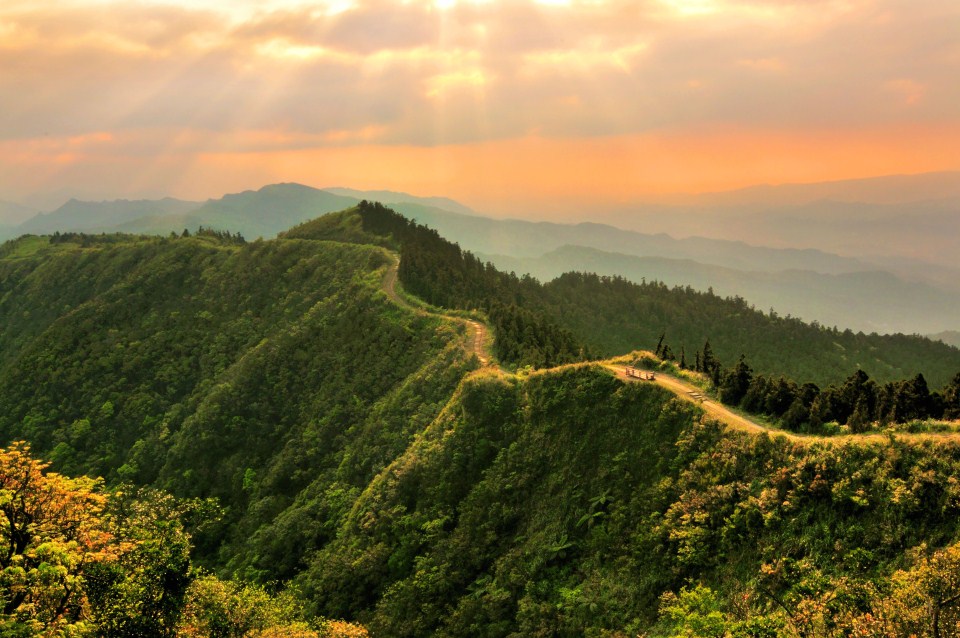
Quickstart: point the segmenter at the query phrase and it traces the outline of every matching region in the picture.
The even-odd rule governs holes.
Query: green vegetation
[[[960,448],[955,442],[894,439],[857,445],[803,444],[728,430],[712,421],[701,422],[698,409],[649,384],[621,384],[600,369],[587,367],[532,374],[525,382],[491,375],[469,379],[446,411],[363,492],[332,543],[322,549],[297,581],[319,612],[358,618],[376,635],[406,636],[547,635],[591,636],[676,635],[699,636],[903,635],[908,622],[919,635],[931,635],[930,604],[960,591],[951,583],[900,590],[897,585],[941,556],[933,549],[957,541],[960,501],[953,476],[960,471]],[[889,633],[850,634],[882,611]]]
[[[540,289],[539,284],[530,278],[522,279],[499,271],[439,236],[436,232],[413,222],[380,204],[362,201],[359,205],[340,214],[325,216],[292,229],[282,237],[316,239],[339,238],[350,241],[362,241],[398,249],[401,255],[398,276],[406,290],[434,306],[453,309],[478,310],[485,312],[495,330],[494,352],[502,363],[513,366],[549,367],[586,359],[589,355],[572,334],[539,310],[523,301]]]
[[[637,284],[622,278],[569,272],[548,283],[501,272],[433,232],[376,203],[361,202],[357,207],[308,222],[285,233],[288,238],[337,239],[388,246],[401,251],[400,280],[407,290],[436,306],[485,310],[496,330],[497,355],[506,364],[548,366],[601,356],[610,357],[640,348],[651,348],[664,333],[675,353],[693,352],[709,338],[719,359],[730,364],[743,353],[757,371],[766,375],[780,375],[822,385],[841,382],[859,367],[879,382],[892,382],[922,373],[935,387],[947,384],[960,369],[960,350],[918,336],[861,334],[756,311],[741,298],[723,298],[686,287],[670,288],[659,282]]]
[[[625,384],[582,358],[663,323],[648,339],[659,355],[705,371],[725,401],[747,407],[751,395],[782,420],[811,388],[782,380],[791,356],[821,361],[803,335],[852,344],[861,338],[751,311],[738,301],[584,275],[569,275],[547,284],[499,272],[431,232],[378,205],[366,204],[295,228],[276,240],[247,242],[233,234],[213,230],[159,237],[65,234],[44,243],[28,236],[0,250],[0,442],[24,439],[62,475],[104,476],[104,481],[48,475],[16,445],[6,452],[88,514],[81,541],[47,526],[0,569],[0,591],[10,634],[268,636],[360,635],[354,625],[315,624],[311,618],[346,618],[387,636],[931,635],[956,633],[960,450],[954,436],[892,435],[837,445],[826,439],[792,440],[728,430],[655,384]],[[960,413],[960,378],[935,395],[913,371],[897,383],[874,382],[859,373],[808,398],[830,406],[823,419],[861,420]],[[462,323],[396,306],[380,288],[390,259],[385,248],[400,249],[403,288],[436,306],[487,314],[500,360],[524,368],[518,376],[477,368]],[[861,339],[877,362],[922,357],[930,341]],[[784,363],[768,378],[724,353],[748,341]],[[0,494],[9,539],[17,536],[15,485]],[[676,338],[710,327],[710,347]],[[829,350],[824,369],[846,363]]]
[[[198,558],[203,564],[224,565],[267,580],[290,577],[313,548],[324,542],[357,493],[437,414],[472,363],[464,355],[460,325],[399,310],[379,289],[387,258],[379,248],[301,240],[237,244],[208,234],[174,239],[108,238],[90,245],[60,244],[61,250],[38,261],[0,260],[0,319],[7,328],[0,334],[0,436],[5,441],[25,438],[60,471],[160,487],[182,496],[217,498],[227,511],[222,523],[196,536]]]
[[[690,354],[708,340],[712,343],[717,358],[731,366],[743,353],[757,372],[767,375],[781,375],[822,385],[841,382],[859,367],[880,383],[910,378],[921,372],[935,387],[946,385],[960,369],[960,350],[917,336],[893,335],[870,335],[805,323],[798,319],[759,312],[739,298],[726,298],[679,287],[670,288],[660,283],[635,284],[619,277],[602,277],[590,274],[569,273],[543,285],[542,307],[549,317],[562,318],[561,324],[602,356],[612,356],[640,348],[652,349],[662,333],[677,356],[682,348]]]
[[[726,368],[716,359],[709,341],[695,353],[692,365],[687,362],[683,350],[679,362],[662,335],[652,356],[647,353],[634,353],[623,358],[634,365],[647,369],[657,367],[677,376],[684,370],[698,373],[685,375],[728,407],[741,410],[764,422],[796,432],[827,435],[844,431],[856,434],[872,429],[891,431],[956,431],[955,427],[941,421],[960,419],[960,372],[940,391],[931,391],[921,373],[913,378],[879,384],[869,378],[865,372],[859,369],[843,382],[822,389],[812,383],[800,384],[781,375],[776,377],[755,374],[742,354],[735,367]]]
[[[223,581],[194,569],[189,558],[191,521],[212,521],[212,503],[178,500],[150,489],[105,491],[101,481],[85,478],[72,479],[47,471],[47,466],[32,457],[27,445],[18,443],[0,451],[0,578],[0,633],[5,636],[133,637],[146,636],[242,637],[295,636],[302,638],[332,638],[367,635],[361,627],[309,617],[292,591],[269,592],[262,587]]]

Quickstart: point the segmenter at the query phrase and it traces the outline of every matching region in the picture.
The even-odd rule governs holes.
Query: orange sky
[[[405,2],[200,1],[128,2],[56,0],[6,0],[0,14],[0,199],[41,204],[72,195],[101,198],[170,195],[197,199],[282,181],[451,196],[486,212],[572,217],[591,203],[619,204],[674,193],[720,190],[760,183],[803,182],[960,168],[960,41],[955,34],[960,8],[954,0],[907,3],[897,0],[721,0]]]

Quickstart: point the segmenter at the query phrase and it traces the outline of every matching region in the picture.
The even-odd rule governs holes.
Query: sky
[[[94,198],[174,196],[198,200],[282,181],[450,196],[487,213],[567,214],[599,202],[616,206],[681,193],[723,190],[764,183],[806,182],[960,169],[960,4],[954,0],[683,0],[420,1],[174,0],[127,2],[92,0],[2,0],[0,12],[0,200],[47,205],[71,195]]]

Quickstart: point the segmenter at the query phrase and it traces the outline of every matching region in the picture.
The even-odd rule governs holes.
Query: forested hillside
[[[953,476],[960,470],[960,447],[952,440],[898,439],[843,446],[812,440],[807,443],[734,431],[699,419],[699,409],[652,385],[622,384],[598,367],[571,367],[518,379],[492,375],[471,377],[440,417],[362,493],[331,543],[319,551],[297,581],[319,612],[361,619],[375,635],[402,636],[752,636],[929,635],[937,602],[959,593],[954,580],[937,580],[959,565],[955,548],[938,555],[934,549],[957,541],[960,500]],[[940,622],[956,636],[957,609],[944,604]]]
[[[450,308],[479,308],[487,311],[500,339],[498,354],[509,363],[548,365],[594,356],[608,357],[640,348],[652,349],[662,334],[678,357],[683,350],[691,357],[708,339],[721,362],[731,366],[743,353],[757,371],[822,385],[841,382],[859,367],[879,382],[902,380],[922,373],[935,388],[947,384],[960,369],[960,350],[914,335],[871,335],[806,323],[798,319],[759,311],[740,298],[725,298],[684,287],[670,287],[655,281],[637,284],[620,277],[603,277],[592,274],[568,273],[544,285],[531,277],[504,273],[440,237],[435,231],[417,224],[378,204],[362,202],[357,208],[317,219],[290,230],[285,236],[374,242],[399,248],[402,254],[400,279],[409,290],[431,303]],[[523,351],[534,352],[527,356],[510,354]]]
[[[401,255],[399,277],[406,290],[433,305],[448,309],[479,310],[485,312],[495,331],[494,350],[501,362],[513,366],[548,367],[589,358],[591,353],[575,336],[533,304],[525,303],[524,289],[536,293],[540,285],[532,279],[520,280],[513,275],[501,272],[441,237],[436,231],[415,223],[379,204],[363,201],[356,207],[300,225],[283,234],[285,238],[331,239],[373,243],[397,249]]]
[[[322,541],[358,491],[385,465],[406,448],[409,439],[436,415],[472,362],[466,359],[456,324],[402,311],[385,297],[379,286],[387,258],[378,247],[295,240],[241,244],[211,234],[167,239],[105,236],[53,244],[28,238],[7,246],[0,262],[0,321],[6,327],[0,335],[0,437],[4,442],[24,438],[60,471],[105,476],[110,483],[125,480],[162,487],[182,496],[217,497],[228,513],[220,525],[197,538],[201,561],[267,571],[271,579],[295,572],[303,554]],[[261,534],[264,545],[246,554],[241,546]]]
[[[757,311],[740,298],[725,298],[680,287],[671,288],[657,282],[638,284],[616,277],[602,277],[591,274],[569,273],[543,285],[542,305],[550,316],[563,317],[562,324],[604,355],[621,353],[638,346],[652,348],[662,334],[678,358],[682,350],[689,355],[709,340],[723,364],[733,365],[742,353],[757,371],[770,375],[785,375],[800,382],[812,382],[822,385],[841,382],[859,367],[880,382],[900,380],[922,373],[936,387],[945,386],[960,369],[960,350],[916,335],[886,335],[866,334],[808,323],[795,318]]]
[[[934,635],[933,627],[957,629],[954,568],[960,568],[960,495],[952,478],[960,471],[960,450],[955,435],[908,434],[860,440],[794,439],[735,431],[705,419],[699,408],[652,384],[624,384],[599,365],[576,361],[652,328],[631,319],[646,312],[668,328],[649,341],[681,351],[676,335],[708,327],[715,352],[753,342],[782,371],[811,334],[852,349],[857,339],[880,361],[956,351],[921,339],[899,341],[841,333],[754,312],[741,302],[683,290],[572,274],[546,284],[500,272],[429,231],[378,205],[366,204],[291,230],[277,240],[248,243],[235,234],[208,231],[164,238],[76,234],[23,238],[0,248],[0,439],[4,446],[23,438],[58,471],[165,490],[180,499],[208,499],[221,514],[192,523],[185,543],[194,547],[182,584],[226,599],[283,585],[300,617],[345,618],[384,636],[621,636]],[[385,248],[399,249],[403,288],[440,307],[485,311],[496,333],[498,356],[520,373],[477,367],[461,322],[395,304],[381,288],[392,259]],[[727,365],[717,386],[724,397],[737,388],[741,367]],[[711,369],[716,359],[699,341],[685,352]],[[141,567],[124,565],[111,572],[121,582],[139,582]],[[839,367],[846,361],[827,348],[821,362]],[[850,382],[823,395],[846,401]],[[236,581],[205,580],[197,566]],[[68,488],[103,489],[81,481]],[[16,585],[0,582],[5,597]]]

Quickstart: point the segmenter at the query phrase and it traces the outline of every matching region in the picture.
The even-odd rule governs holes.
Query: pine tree
[[[853,412],[847,421],[847,425],[852,433],[861,433],[867,430],[871,422],[871,418],[867,399],[865,395],[861,395],[857,400]]]
[[[719,366],[719,362],[715,358],[712,351],[709,340],[707,340],[703,347],[701,359],[701,363],[702,371],[708,374],[712,374],[714,372],[714,368]]]
[[[723,375],[722,382],[720,389],[720,398],[722,402],[731,405],[739,405],[749,389],[752,379],[752,371],[745,361],[745,356],[741,354],[737,364],[734,368]]]
[[[960,418],[960,373],[958,373],[944,389],[942,394],[944,402],[944,412],[943,417],[952,420]]]

